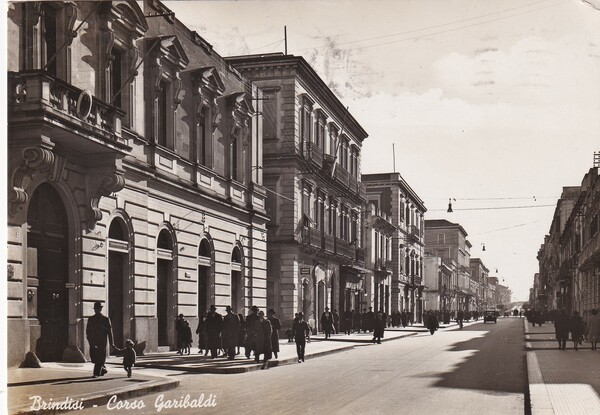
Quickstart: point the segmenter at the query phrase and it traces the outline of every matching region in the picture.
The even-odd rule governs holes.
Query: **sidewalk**
[[[588,342],[579,346],[579,351],[574,350],[572,341],[567,341],[567,351],[558,350],[558,344],[554,338],[554,325],[550,323],[534,327],[524,318],[524,326],[527,354],[527,367],[531,408],[531,415],[571,415],[600,414],[600,351],[592,351]]]
[[[262,363],[256,363],[253,358],[247,359],[244,354],[244,348],[240,348],[240,354],[233,360],[228,360],[225,356],[214,359],[199,353],[197,348],[192,348],[192,354],[181,356],[175,352],[155,353],[139,357],[136,363],[136,367],[152,368],[167,370],[174,370],[195,373],[206,373],[221,374],[242,373],[261,369]],[[372,345],[372,333],[354,333],[350,335],[340,334],[333,335],[330,339],[324,339],[324,334],[312,335],[311,340],[306,346],[305,357],[307,361],[318,357],[349,350],[358,347]],[[269,368],[279,366],[298,363],[295,343],[282,339],[280,343],[280,351],[277,359],[269,360]],[[423,327],[413,326],[412,331],[407,328],[402,330],[394,329],[386,329],[382,342],[394,340],[415,335],[423,329]],[[112,365],[120,365],[120,359],[112,357],[107,362]]]
[[[109,372],[103,377],[92,379],[93,363],[76,364],[44,362],[42,368],[10,368],[7,372],[8,414],[29,414],[56,413],[76,409],[81,406],[90,407],[98,405],[104,405],[114,394],[119,399],[125,399],[175,388],[179,385],[179,380],[135,370],[132,377],[128,379],[122,367],[109,367]],[[40,410],[42,401],[48,404],[60,405],[57,410]]]
[[[111,357],[107,360],[108,375],[95,379],[91,377],[93,367],[92,363],[77,364],[44,362],[42,368],[37,369],[23,368],[9,368],[7,372],[8,414],[26,414],[57,413],[76,409],[81,406],[88,407],[105,404],[114,394],[119,399],[126,399],[178,387],[179,381],[171,377],[160,375],[154,369],[170,370],[182,372],[231,374],[260,370],[261,364],[255,363],[253,359],[245,359],[243,347],[234,361],[223,358],[211,359],[197,353],[198,349],[194,348],[192,354],[180,357],[176,352],[158,353],[138,357],[132,378],[127,378],[121,364],[121,358]],[[317,357],[349,350],[358,347],[373,345],[371,333],[354,333],[348,336],[341,334],[333,335],[331,339],[325,340],[322,334],[311,336],[311,342],[307,343],[305,358],[307,362]],[[269,367],[298,363],[295,344],[281,339],[279,358],[270,361]],[[386,328],[384,342],[415,335],[426,330],[421,324],[404,328]],[[36,396],[40,396],[46,404],[60,405],[58,409],[43,411],[32,410],[32,405],[40,402],[32,399]]]

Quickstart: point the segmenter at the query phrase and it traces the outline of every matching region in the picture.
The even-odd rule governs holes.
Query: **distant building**
[[[474,301],[477,310],[481,312],[490,307],[490,305],[485,301],[486,297],[487,280],[489,273],[488,269],[480,258],[470,258],[470,275],[473,291],[475,292]]]
[[[460,224],[441,219],[435,219],[433,220],[425,220],[425,244],[427,253],[445,260],[452,271],[452,278],[448,287],[450,298],[450,310],[453,311],[461,310],[466,311],[473,311],[473,299],[476,293],[472,291],[471,285],[470,266],[470,249],[472,245],[467,239],[468,234]]]
[[[391,312],[396,311],[407,310],[413,313],[417,322],[421,322],[421,317],[424,310],[424,291],[425,287],[423,277],[424,247],[424,214],[426,210],[424,203],[417,194],[399,173],[362,174],[362,180],[366,188],[367,198],[379,211],[384,213],[391,218],[392,223],[397,229],[392,241]]]

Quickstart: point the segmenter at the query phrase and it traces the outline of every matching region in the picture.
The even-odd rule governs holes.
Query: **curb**
[[[178,387],[181,381],[172,379],[155,376],[158,380],[150,381],[141,386],[135,387],[124,387],[99,393],[97,392],[72,397],[73,404],[79,402],[86,408],[105,405],[114,395],[119,400],[127,399],[140,396],[172,389]],[[11,414],[23,415],[28,414],[55,414],[68,412],[74,409],[58,409],[36,410],[31,410],[31,405],[26,405],[18,407],[8,408],[8,412]]]
[[[260,370],[262,363],[252,363],[248,362],[248,366],[240,367],[188,367],[163,365],[159,363],[136,363],[136,367],[140,367],[167,370],[182,371],[190,373],[225,374],[237,374]],[[355,342],[351,345],[329,350],[326,350],[305,355],[305,359],[309,360],[315,358],[346,351],[359,347],[365,347],[373,344],[371,341],[359,343]],[[297,364],[297,357],[289,357],[281,360],[270,360],[268,367],[269,368],[293,364]],[[391,338],[383,338],[382,342],[392,341],[416,335],[419,334],[417,332]]]

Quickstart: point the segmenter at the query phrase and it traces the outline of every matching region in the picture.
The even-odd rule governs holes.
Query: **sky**
[[[191,1],[165,2],[189,28],[198,32],[223,56],[284,51],[284,25],[287,29],[289,54],[304,56],[369,134],[362,148],[362,173],[399,171],[427,206],[426,219],[446,219],[463,225],[472,244],[471,257],[480,257],[491,272],[513,291],[513,300],[527,300],[538,265],[536,255],[551,224],[553,213],[563,186],[577,186],[593,164],[593,151],[600,151],[600,0],[505,0],[501,1],[447,0],[339,1]],[[451,198],[454,213],[445,212]]]

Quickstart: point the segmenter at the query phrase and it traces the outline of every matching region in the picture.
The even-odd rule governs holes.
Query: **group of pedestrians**
[[[579,346],[586,340],[590,343],[592,351],[597,350],[597,344],[600,337],[600,317],[596,309],[593,308],[586,324],[578,311],[574,311],[570,318],[563,309],[553,315],[554,320],[555,334],[558,344],[559,350],[566,350],[566,343],[569,337],[569,332],[574,345],[574,350],[578,350]]]
[[[252,306],[250,314],[245,317],[241,313],[237,315],[231,306],[226,306],[226,312],[225,317],[218,313],[215,306],[211,305],[208,312],[203,314],[200,318],[196,332],[199,336],[199,352],[207,356],[210,352],[210,358],[216,358],[220,356],[224,356],[233,361],[243,347],[246,358],[253,358],[258,364],[262,355],[262,369],[267,369],[269,360],[274,356],[278,358],[279,348],[279,331],[282,327],[273,309],[268,309],[268,316],[256,306]]]
[[[382,324],[375,321],[379,319],[382,321],[384,329],[389,325],[388,316],[383,310],[379,310],[376,314],[371,306],[367,309],[363,309],[363,312],[353,310],[347,310],[343,313],[341,321],[342,331],[347,335],[354,333],[361,333],[374,332],[376,324]]]

